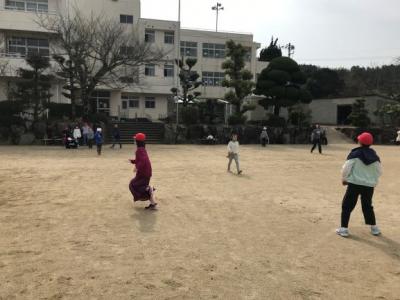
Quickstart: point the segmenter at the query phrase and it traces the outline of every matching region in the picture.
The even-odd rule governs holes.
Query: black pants
[[[261,141],[262,146],[265,147],[266,147],[267,142],[267,138],[262,138]]]
[[[102,144],[97,144],[97,151],[98,155],[101,155],[102,148]]]
[[[313,146],[311,150],[311,154],[314,151],[318,144],[318,147],[319,153],[323,153],[322,152],[321,140],[319,139],[313,141]]]
[[[92,149],[93,145],[93,139],[87,139],[87,142],[89,149]]]
[[[347,229],[351,213],[355,207],[357,203],[358,198],[361,194],[362,209],[366,225],[376,225],[375,213],[372,204],[372,199],[374,191],[373,187],[362,186],[353,184],[349,184],[343,200],[342,206],[341,223],[341,227],[346,227]]]
[[[112,148],[114,148],[115,144],[119,144],[120,148],[122,148],[122,145],[120,141],[120,137],[113,137],[113,143],[111,147]]]

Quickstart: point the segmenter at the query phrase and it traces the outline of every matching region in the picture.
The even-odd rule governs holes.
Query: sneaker
[[[145,209],[150,210],[157,210],[156,205],[157,207],[157,203],[153,204],[151,204],[145,207]]]
[[[242,172],[244,171],[240,170],[238,171],[238,175],[242,174]]]
[[[375,236],[377,236],[381,234],[381,232],[379,228],[377,227],[379,226],[374,225],[372,226],[371,227],[371,234]]]
[[[349,235],[349,233],[348,228],[341,227],[337,229],[336,230],[336,234],[337,234],[343,237],[348,237]]]

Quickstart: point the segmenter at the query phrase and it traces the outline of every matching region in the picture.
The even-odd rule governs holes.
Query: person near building
[[[240,170],[239,157],[239,146],[238,135],[235,133],[233,133],[227,147],[228,153],[227,158],[229,159],[228,166],[228,172],[231,172],[231,165],[233,159],[235,161],[238,175],[240,175],[242,172],[241,168]]]
[[[321,143],[323,132],[319,124],[317,124],[312,132],[311,136],[311,140],[313,145],[311,149],[311,153],[313,153],[313,152],[318,145],[318,147],[319,153],[322,154],[322,148]]]
[[[121,141],[120,142],[121,137],[120,130],[118,126],[118,124],[115,124],[112,132],[113,142],[112,146],[109,148],[114,148],[115,146],[115,144],[119,144],[121,150],[122,146]]]
[[[269,138],[267,130],[267,127],[263,127],[263,129],[260,135],[261,146],[266,147],[266,144],[269,144]]]
[[[81,130],[78,125],[76,125],[73,131],[73,137],[75,140],[78,146],[80,144],[80,140],[82,136],[81,131]]]
[[[134,171],[135,177],[130,181],[129,186],[130,191],[133,197],[133,202],[142,201],[150,201],[149,205],[145,207],[146,209],[155,210],[158,204],[155,201],[154,188],[150,186],[150,182],[152,175],[152,168],[150,160],[147,152],[145,147],[146,135],[142,133],[138,133],[133,137],[136,143],[137,147],[134,159],[129,159],[130,162],[135,165]]]
[[[85,122],[82,128],[82,131],[83,145],[88,145],[88,132],[90,127],[88,127],[90,126],[86,123]]]
[[[396,145],[400,145],[400,128],[397,132],[396,143]]]
[[[94,132],[91,126],[88,126],[87,141],[88,148],[91,149],[93,148]]]
[[[102,132],[102,128],[98,127],[94,136],[94,138],[97,148],[97,153],[100,157],[102,150],[102,146],[104,141]]]
[[[358,140],[360,147],[353,149],[350,153],[343,167],[342,174],[342,184],[348,187],[342,203],[341,226],[336,231],[337,234],[343,237],[349,236],[348,226],[351,213],[356,206],[359,196],[361,196],[361,201],[364,218],[366,224],[371,226],[371,233],[374,235],[378,235],[381,233],[377,225],[373,206],[372,205],[372,200],[375,188],[382,173],[380,158],[371,147],[373,143],[373,136],[369,133],[365,132],[358,136]]]

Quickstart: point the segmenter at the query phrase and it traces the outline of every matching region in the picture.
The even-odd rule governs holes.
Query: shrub
[[[71,104],[61,103],[49,103],[47,106],[49,110],[49,116],[54,119],[57,118],[68,117],[72,117],[72,108]],[[83,106],[76,106],[76,115],[78,116],[82,116],[83,114]]]
[[[236,115],[231,115],[228,120],[229,125],[242,125],[246,122],[247,118],[245,115],[240,115],[234,114]]]
[[[186,107],[182,107],[180,111],[180,118],[183,124],[188,125],[194,125],[199,123],[199,112],[197,107],[192,106],[188,106]]]

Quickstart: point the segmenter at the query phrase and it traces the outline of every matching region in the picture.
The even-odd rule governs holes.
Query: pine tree
[[[251,94],[254,86],[253,75],[250,71],[245,68],[245,58],[249,50],[239,43],[236,43],[231,40],[226,43],[227,50],[226,55],[229,58],[221,65],[225,72],[226,77],[222,84],[225,87],[230,88],[230,91],[225,95],[225,99],[235,107],[235,117],[239,120],[245,121],[243,117],[244,113],[255,108],[255,105],[243,104],[245,98]]]
[[[47,107],[51,96],[50,92],[52,76],[47,74],[47,72],[50,67],[49,58],[36,54],[29,54],[25,60],[29,67],[29,69],[21,68],[18,70],[20,77],[16,84],[16,89],[14,92],[14,96],[24,104],[24,106],[33,110],[33,121],[38,121],[41,114]]]
[[[363,99],[357,99],[355,103],[352,106],[352,112],[349,117],[350,120],[352,125],[356,127],[362,128],[366,128],[367,127],[371,124],[371,120],[368,116],[368,111],[365,107],[365,100]]]

